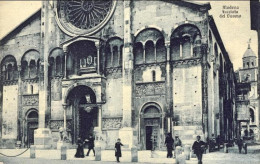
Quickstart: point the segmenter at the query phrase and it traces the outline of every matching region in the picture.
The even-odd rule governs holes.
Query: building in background
[[[245,105],[243,109],[240,109],[244,111],[239,111],[245,114],[244,117],[239,117],[246,122],[244,122],[240,125],[242,126],[241,131],[241,135],[246,137],[259,139],[258,133],[259,131],[259,96],[257,93],[257,79],[259,75],[258,72],[258,68],[257,57],[255,53],[252,50],[249,42],[248,47],[243,56],[243,68],[239,69],[238,72],[237,78],[239,83],[244,83],[244,84],[238,85],[238,90],[241,90],[240,87],[244,88],[245,83],[246,83],[250,85],[250,87],[248,90],[248,94],[243,94],[245,95],[243,101],[248,101],[246,107]],[[238,94],[239,101],[241,100],[240,95],[242,94]]]
[[[213,18],[207,13],[211,8],[209,3],[203,4],[185,1],[87,1],[43,1],[41,9],[1,40],[0,50],[1,72],[1,108],[0,112],[1,142],[1,147],[13,147],[18,140],[25,146],[35,145],[42,148],[57,147],[61,126],[67,132],[67,144],[75,145],[78,137],[85,139],[90,134],[94,134],[97,142],[101,144],[102,148],[113,149],[115,140],[119,137],[126,146],[130,147],[134,145],[141,149],[163,149],[165,135],[169,132],[180,137],[184,144],[191,144],[199,134],[205,140],[220,136],[227,141],[231,140],[236,136],[235,107],[235,86],[236,82],[232,64],[227,53]]]
[[[250,8],[251,24],[251,29],[256,31],[258,36],[258,64],[260,63],[260,1],[254,0],[250,0]],[[258,96],[260,96],[260,76],[258,76],[258,89],[257,93],[258,91]],[[258,66],[258,72],[260,72],[260,67]],[[259,119],[260,117],[260,111],[258,117]],[[259,121],[258,127],[260,127],[260,123]],[[259,105],[257,106],[260,106],[260,101],[259,99]],[[260,137],[260,130],[258,134]]]

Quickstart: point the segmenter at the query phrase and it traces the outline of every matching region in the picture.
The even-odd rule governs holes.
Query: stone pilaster
[[[204,136],[204,137],[205,142],[208,136],[208,67],[209,65],[207,59],[207,46],[208,45],[204,44],[201,46],[202,50],[202,83],[202,125]]]
[[[125,146],[126,147],[131,148],[133,144],[133,139],[132,118],[132,111],[133,103],[132,99],[133,85],[133,48],[132,44],[131,27],[131,0],[127,1],[124,1],[124,39],[123,60],[123,71],[122,69],[123,77],[123,117],[122,124],[123,128],[119,130],[119,138],[120,136],[122,142]]]
[[[34,141],[36,148],[50,148],[51,146],[51,132],[49,128],[46,128],[46,117],[49,118],[46,116],[49,112],[48,111],[48,66],[49,46],[49,33],[50,35],[49,26],[48,16],[49,8],[49,0],[47,0],[42,2],[41,19],[41,46],[40,63],[39,84],[39,114],[38,127],[39,128],[34,131]]]
[[[22,141],[23,136],[23,132],[24,133],[22,129],[23,129],[23,117],[22,102],[22,94],[21,90],[22,86],[21,73],[21,65],[18,65],[17,67],[18,69],[17,68],[18,73],[17,71],[18,77],[18,101],[17,99],[18,103],[18,126],[17,130],[18,129],[17,133],[18,135],[17,139],[20,141]]]
[[[100,74],[100,45],[99,41],[97,42],[95,42],[95,44],[97,51],[97,61],[96,66],[97,74]]]
[[[166,107],[168,111],[168,123],[167,131],[171,133],[172,133],[172,126],[173,110],[173,99],[172,95],[173,90],[172,83],[171,69],[170,60],[170,41],[166,41],[165,43],[166,51],[167,49],[166,58],[166,88],[169,88],[166,91]]]

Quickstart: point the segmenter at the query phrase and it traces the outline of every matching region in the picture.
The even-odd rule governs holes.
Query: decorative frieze
[[[135,70],[143,70],[147,68],[151,68],[159,66],[162,68],[165,68],[166,63],[164,62],[157,63],[159,62],[155,63],[147,63],[143,64],[135,65]]]
[[[136,96],[137,97],[147,96],[160,95],[164,95],[165,93],[165,82],[163,81],[164,82],[159,82],[143,83],[137,83],[136,86],[135,90]]]
[[[114,68],[110,67],[112,68],[106,68],[106,74],[107,76],[111,76],[115,79],[116,78],[121,78],[122,76],[122,67],[112,67]]]
[[[3,86],[17,85],[18,84],[18,80],[9,80],[11,81],[5,80],[7,81],[3,81]]]
[[[172,61],[173,68],[174,67],[181,67],[186,65],[189,66],[197,65],[201,64],[201,58],[193,58],[191,59],[187,59]]]
[[[36,95],[23,95],[23,105],[26,106],[38,106],[39,102],[39,98],[38,94]]]
[[[121,117],[119,118],[103,118],[102,121],[102,128],[103,130],[107,130],[120,129],[122,126],[122,119]]]
[[[64,121],[62,120],[51,120],[50,123],[50,128],[53,130],[59,130],[60,127],[64,127]],[[67,131],[71,131],[72,127],[72,120],[67,120],[66,127],[67,125],[66,129],[67,127]]]

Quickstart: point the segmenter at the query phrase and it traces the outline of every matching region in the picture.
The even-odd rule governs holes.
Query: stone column
[[[49,1],[47,0],[42,2],[42,8],[41,13],[42,11],[41,24],[41,50],[40,63],[39,84],[39,114],[38,127],[39,128],[34,131],[34,143],[37,149],[38,148],[50,148],[51,146],[51,132],[49,128],[46,128],[46,121],[48,110],[48,62],[50,38],[49,33],[50,35],[49,26],[48,16],[49,6]]]
[[[168,124],[169,122],[168,127],[168,132],[172,133],[172,125],[173,109],[173,105],[172,88],[173,90],[172,83],[171,69],[170,58],[170,41],[166,41],[165,43],[166,51],[167,49],[166,58],[166,89],[167,87],[166,92],[167,92],[166,95],[167,95],[166,97],[167,107],[166,105],[168,112],[168,120],[169,118]]]
[[[133,104],[132,100],[133,84],[133,77],[132,79],[133,73],[133,51],[131,31],[131,1],[124,1],[124,39],[123,60],[123,67],[122,71],[123,77],[123,115],[122,126],[123,128],[119,130],[119,138],[120,136],[122,142],[125,146],[125,148],[131,148],[133,144],[133,139],[132,118],[132,108]]]
[[[67,52],[68,50],[67,46],[65,46],[63,47],[64,57],[64,75],[63,79],[67,79],[67,58],[68,52]],[[56,65],[56,62],[55,63]]]
[[[95,44],[97,51],[97,67],[96,65],[97,69],[97,74],[100,74],[100,45],[99,41],[97,42],[95,42]]]
[[[64,104],[62,105],[64,110],[63,116],[64,118],[64,123],[63,127],[64,125],[63,129],[64,127],[64,131],[66,134],[66,130],[67,124],[66,126],[67,121],[66,123],[67,119],[66,116],[66,112],[68,105],[69,104]]]

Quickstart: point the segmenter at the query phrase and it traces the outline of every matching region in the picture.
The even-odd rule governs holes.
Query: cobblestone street
[[[75,149],[70,149],[66,152],[68,153],[66,161],[60,160],[60,150],[36,150],[36,159],[29,159],[30,154],[30,150],[18,157],[5,157],[0,154],[0,162],[3,162],[5,164],[31,164],[29,163],[38,164],[47,164],[71,163],[75,164],[82,163],[94,163],[92,164],[99,163],[115,163],[114,151],[108,150],[102,151],[102,161],[95,161],[93,154],[89,154],[91,155],[82,159],[74,158],[74,155],[76,151]],[[204,154],[203,159],[203,164],[248,164],[260,164],[260,153],[254,154],[243,154],[231,153],[215,152],[213,153]],[[166,151],[156,151],[154,158],[151,158],[151,151],[138,151],[139,163],[176,163],[175,159],[166,158]],[[26,149],[21,149],[17,150],[13,149],[1,149],[0,152],[7,155],[15,155],[20,153]],[[121,159],[120,159],[122,163],[131,163],[130,151],[122,151],[123,155]],[[191,158],[191,160],[186,160],[187,164],[197,164],[197,158]],[[85,151],[86,154],[86,148]]]

